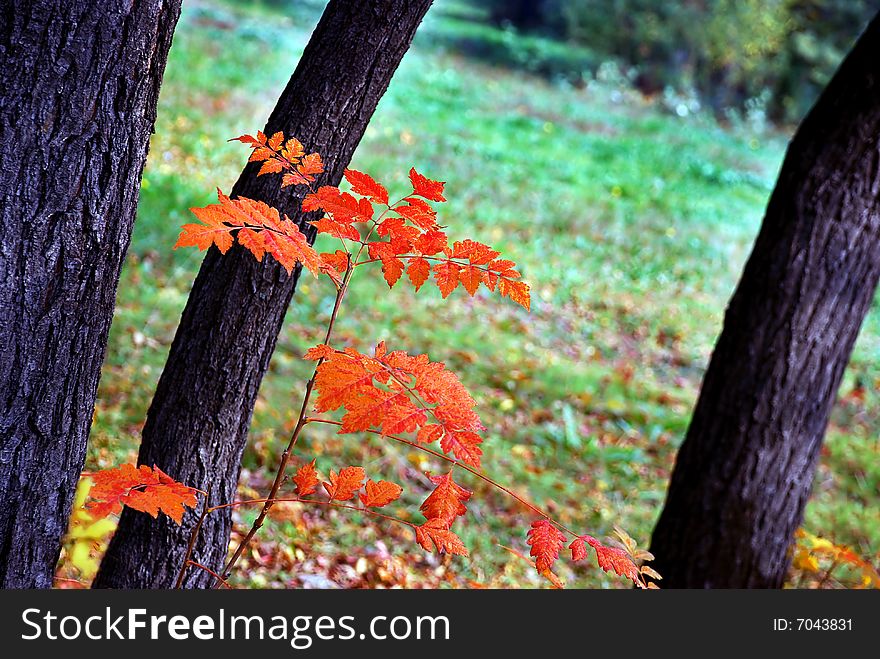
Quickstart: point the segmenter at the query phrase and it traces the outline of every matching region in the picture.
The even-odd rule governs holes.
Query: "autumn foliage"
[[[567,545],[573,561],[585,560],[591,547],[599,566],[644,587],[660,576],[639,564],[652,558],[622,532],[618,533],[620,547],[604,545],[591,536],[575,533],[511,490],[490,478],[483,470],[484,427],[476,411],[476,402],[455,374],[426,355],[390,349],[380,340],[370,355],[331,343],[335,321],[355,271],[374,263],[390,288],[407,281],[417,292],[430,281],[445,299],[460,287],[471,297],[482,287],[529,310],[530,290],[513,262],[503,258],[498,250],[469,238],[451,239],[433,204],[445,202],[445,183],[426,177],[413,168],[409,172],[410,191],[394,202],[386,187],[367,174],[347,168],[344,174],[348,189],[316,183],[324,168],[319,153],[309,153],[297,139],[259,134],[235,138],[251,148],[250,162],[259,163],[258,175],[280,175],[280,187],[302,190],[302,208],[307,219],[301,226],[261,201],[244,198],[231,199],[218,190],[219,203],[191,209],[198,222],[185,224],[175,246],[229,251],[236,243],[259,260],[273,258],[290,274],[298,266],[331,279],[337,295],[324,342],[309,349],[303,358],[315,362],[314,374],[306,385],[298,420],[279,464],[271,490],[263,499],[227,503],[202,509],[189,550],[206,515],[223,508],[240,505],[263,505],[257,520],[231,556],[218,579],[227,577],[270,509],[280,499],[353,509],[410,527],[418,544],[427,551],[467,556],[469,551],[453,529],[468,512],[467,504],[473,493],[454,479],[458,471],[480,479],[518,500],[535,518],[526,535],[536,570],[555,585],[561,585],[552,569]],[[340,434],[360,433],[410,446],[447,462],[449,472],[427,475],[434,487],[418,509],[425,521],[398,518],[378,511],[401,498],[403,485],[371,478],[361,466],[345,466],[320,477],[314,460],[302,462],[291,478],[293,492],[283,492],[289,459],[304,428],[313,423],[332,424]],[[108,514],[125,504],[155,516],[160,510],[180,524],[185,506],[196,506],[194,490],[174,481],[157,468],[125,466],[95,475],[93,511]],[[311,245],[316,236],[335,243],[333,251],[317,252]],[[188,557],[180,573],[195,565]]]
[[[138,467],[128,464],[123,464],[119,468],[100,471],[90,476],[94,483],[89,495],[93,500],[86,509],[95,518],[101,518],[113,513],[118,513],[124,505],[139,511],[146,512],[155,518],[161,511],[180,525],[185,507],[196,507],[197,501],[195,490],[177,482],[155,466],[151,468],[144,465]]]

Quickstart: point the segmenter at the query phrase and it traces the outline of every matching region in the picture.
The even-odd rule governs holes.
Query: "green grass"
[[[589,80],[578,87],[517,70],[513,61],[501,69],[462,55],[461,38],[508,44],[517,36],[475,24],[461,3],[437,2],[381,102],[352,164],[401,191],[410,165],[448,184],[443,219],[453,237],[483,239],[516,260],[534,290],[531,314],[489,295],[469,299],[459,291],[444,302],[434,290],[388,289],[377,275],[356,281],[339,325],[339,338],[364,350],[379,340],[447,362],[477,397],[487,431],[486,470],[551,510],[568,525],[601,537],[617,523],[645,545],[662,504],[667,480],[730,294],[750,248],[784,151],[785,136],[721,128],[708,117],[668,115],[616,82]],[[226,139],[261,128],[308,38],[322,3],[253,6],[188,3],[173,43],[141,196],[139,215],[120,287],[89,456],[90,468],[132,459],[145,413],[202,255],[194,250],[170,250],[189,207],[211,202],[216,185],[229,190],[247,154]],[[526,563],[498,545],[522,551],[529,515],[476,481],[463,479],[478,490],[460,530],[473,559],[439,563],[423,556],[406,535],[355,517],[294,510],[265,529],[263,543],[272,568],[250,564],[238,579],[252,585],[286,585],[301,572],[320,572],[363,555],[373,567],[383,540],[405,585],[476,582],[510,586],[539,585]],[[880,327],[873,312],[866,324],[841,393],[849,393],[857,379],[867,386],[865,401],[848,400],[837,407],[805,525],[812,532],[850,545],[869,559],[880,549],[877,383]],[[265,471],[284,440],[309,368],[298,357],[319,340],[334,294],[327,282],[304,278],[292,304],[254,415],[243,487],[265,488]],[[419,471],[440,469],[438,463],[361,438],[344,438],[316,431],[302,445],[302,455],[316,455],[323,472],[352,461],[394,480],[415,480],[406,502],[413,511],[427,490]],[[562,573],[575,586],[626,586],[589,565]],[[553,46],[515,41],[527,52],[560,54]],[[370,566],[360,583],[385,583]],[[394,562],[408,551],[410,562]]]

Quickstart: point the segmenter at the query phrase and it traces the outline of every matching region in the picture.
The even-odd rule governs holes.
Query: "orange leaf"
[[[552,584],[555,589],[563,589],[564,585],[557,575],[548,569],[541,572],[540,574]]]
[[[467,510],[464,504],[471,497],[472,492],[458,485],[452,480],[452,471],[442,476],[427,476],[437,486],[422,504],[420,510],[428,520],[439,520],[448,529],[457,517],[466,514]]]
[[[420,443],[428,444],[436,441],[442,437],[444,433],[443,426],[436,424],[428,424],[421,428],[417,436],[417,441]]]
[[[486,265],[501,254],[487,245],[468,239],[461,241],[456,241],[453,245],[453,258],[466,259],[473,265]]]
[[[460,538],[438,519],[430,519],[421,526],[414,527],[417,541],[426,551],[432,551],[432,543],[439,553],[446,553],[465,556],[469,556],[467,550]]]
[[[372,204],[366,199],[357,199],[349,193],[340,191],[336,186],[320,186],[316,192],[308,194],[303,200],[302,207],[304,211],[309,212],[321,209],[332,215],[334,220],[338,222],[368,222],[372,220],[373,214]]]
[[[315,384],[317,395],[315,406],[316,411],[324,412],[344,407],[352,400],[360,396],[369,395],[375,388],[373,378],[384,369],[381,364],[359,353],[350,347],[341,352],[334,351],[322,356],[327,359],[317,369]]]
[[[403,251],[408,250],[413,243],[420,235],[420,230],[415,227],[406,225],[404,219],[399,217],[391,217],[382,221],[377,227],[376,233],[380,236],[389,236],[392,243],[397,243],[403,245]],[[395,247],[396,253],[400,253]]]
[[[443,251],[447,246],[447,237],[445,233],[439,230],[434,229],[430,229],[422,234],[414,241],[414,248],[424,255],[433,255]]]
[[[557,560],[559,553],[565,542],[566,538],[547,518],[533,522],[527,536],[527,544],[531,547],[530,555],[535,558],[536,571],[541,574],[552,569],[553,563]]]
[[[435,281],[444,299],[459,285],[459,273],[462,267],[453,261],[443,261],[435,265],[433,269]]]
[[[258,132],[258,136],[256,137],[248,135],[243,135],[236,138],[229,139],[229,141],[239,141],[249,145],[253,148],[257,148],[266,144],[265,134],[264,136],[262,132]]]
[[[248,162],[258,162],[266,160],[275,156],[274,152],[266,147],[259,146],[254,148],[250,156],[249,157]]]
[[[404,262],[398,258],[382,259],[382,270],[384,279],[390,288],[394,286],[403,274],[404,268]]]
[[[316,458],[310,462],[300,466],[293,478],[296,488],[296,492],[299,497],[307,496],[315,492],[319,483],[316,470]]]
[[[180,235],[173,248],[194,246],[201,250],[207,250],[213,243],[224,255],[235,241],[231,232],[245,224],[240,212],[235,211],[234,203],[218,189],[218,197],[222,203],[189,209],[203,224],[184,224]]]
[[[479,447],[483,440],[480,436],[473,432],[466,431],[464,432],[448,432],[441,440],[441,447],[444,452],[453,454],[457,459],[478,469],[481,467],[481,459],[482,451]]]
[[[459,273],[459,279],[466,290],[471,297],[475,296],[480,284],[484,279],[483,271],[476,267],[472,266],[463,266]]]
[[[311,359],[326,358],[318,367],[315,381],[316,411],[323,412],[344,408],[346,412],[340,432],[354,432],[376,427],[386,434],[413,432],[427,423],[429,414],[434,417],[445,433],[473,433],[485,429],[473,409],[476,403],[455,375],[442,363],[430,361],[426,355],[411,356],[401,351],[385,352],[384,344],[379,344],[374,357],[364,355],[351,348],[341,351],[324,351],[310,354]],[[472,436],[465,435],[450,443],[474,458],[475,442]]]
[[[348,255],[345,251],[337,249],[334,253],[321,253],[320,256],[323,262],[339,273],[344,273],[348,266]]]
[[[511,281],[507,279],[501,278],[498,281],[498,289],[500,294],[509,298],[516,303],[528,310],[530,309],[530,288],[528,284],[520,281]]]
[[[283,175],[281,187],[284,188],[293,185],[298,185],[307,184],[311,181],[298,172],[287,172]]]
[[[264,238],[262,233],[248,228],[241,228],[237,234],[238,242],[252,253],[257,260],[261,261],[266,251]]]
[[[284,136],[283,132],[279,131],[271,136],[268,140],[267,144],[268,148],[274,151],[278,151],[280,146],[284,141]]]
[[[382,507],[398,499],[402,492],[402,488],[400,485],[387,481],[382,480],[375,482],[371,479],[366,482],[365,489],[365,493],[361,493],[359,497],[364,506],[371,507]]]
[[[303,157],[304,153],[304,147],[300,141],[294,137],[292,137],[286,141],[281,152],[284,157],[291,161],[296,161]],[[314,156],[318,154],[310,154]]]
[[[630,556],[623,550],[618,548],[605,546],[593,537],[589,536],[583,536],[584,541],[595,549],[597,557],[597,562],[600,568],[607,572],[612,571],[619,575],[630,579],[637,585],[641,585],[641,581],[639,577],[639,569],[635,564]]]
[[[301,263],[317,277],[322,264],[320,257],[311,247],[297,225],[286,218],[282,219],[278,211],[263,202],[242,197],[231,199],[218,190],[219,204],[213,204],[203,208],[190,209],[204,225],[186,224],[175,246],[195,246],[203,250],[214,244],[225,254],[233,242],[231,232],[240,229],[237,234],[239,242],[260,260],[267,251],[290,273],[297,263]]]
[[[395,434],[414,431],[427,420],[425,411],[413,403],[405,392],[398,392],[376,389],[351,400],[345,405],[347,412],[343,417],[340,433],[358,432],[374,427],[380,427],[383,434]]]
[[[91,475],[94,485],[90,491],[90,496],[96,500],[87,507],[92,517],[99,518],[121,510],[123,504],[156,517],[161,510],[177,523],[181,523],[185,506],[194,508],[197,503],[194,489],[176,481],[155,466],[151,468],[144,465],[139,467],[129,464],[124,464],[117,468],[100,471]]]
[[[375,181],[371,176],[353,169],[346,169],[344,173],[346,179],[350,184],[354,192],[360,195],[367,197],[376,202],[382,204],[388,204],[388,193],[386,189]]]
[[[306,360],[316,361],[320,359],[325,359],[335,352],[333,348],[325,344],[319,344],[319,345],[309,348],[303,358]]]
[[[319,256],[309,244],[306,238],[295,224],[286,219],[273,227],[268,224],[264,225],[269,229],[262,232],[264,245],[267,252],[271,254],[290,275],[297,263],[301,263],[317,278],[323,265]]]
[[[569,546],[573,561],[579,561],[585,559],[587,556],[585,537],[580,536],[575,538]]]
[[[284,169],[284,163],[276,158],[272,158],[264,161],[263,164],[258,172],[257,176],[261,176],[266,174],[277,173]]]
[[[419,228],[426,230],[436,227],[436,211],[425,201],[416,197],[407,197],[407,205],[400,205],[395,207],[394,211],[402,217],[407,219]]]
[[[309,222],[320,233],[326,234],[332,237],[354,241],[360,240],[360,234],[356,228],[350,224],[335,221],[331,216],[325,216],[319,220]]]
[[[361,489],[365,476],[364,468],[357,466],[351,466],[342,469],[338,474],[334,471],[330,471],[329,476],[330,482],[324,482],[323,485],[331,500],[335,499],[342,501],[352,499],[355,495],[357,491]]]
[[[311,153],[303,156],[300,162],[297,166],[297,171],[307,182],[311,182],[315,180],[314,175],[319,174],[323,172],[323,163],[319,153]]]
[[[422,258],[413,258],[408,266],[406,272],[416,291],[427,281],[430,273],[430,265],[428,261]]]
[[[432,201],[446,201],[442,194],[445,183],[429,179],[418,173],[415,168],[411,168],[409,175],[413,188],[414,194]]]

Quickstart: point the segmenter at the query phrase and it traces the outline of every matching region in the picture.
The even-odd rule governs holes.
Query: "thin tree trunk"
[[[0,569],[0,586],[7,588],[50,587],[77,482],[81,472],[119,276],[135,216],[141,177],[155,117],[157,99],[168,51],[181,6],[179,0],[112,1],[108,0],[4,0],[0,6],[0,307]]]
[[[880,15],[873,20],[797,132],[790,145],[755,246],[727,310],[724,327],[711,360],[685,442],[680,449],[663,512],[654,531],[651,550],[665,587],[781,587],[789,562],[788,552],[809,495],[822,440],[839,385],[863,319],[871,306],[880,271]]]
[[[158,465],[178,480],[206,491],[211,505],[234,500],[242,456],[259,385],[267,368],[300,272],[289,277],[274,260],[267,258],[261,263],[237,246],[223,257],[215,248],[208,253],[193,286],[145,424],[139,462]],[[331,0],[266,126],[266,135],[280,130],[303,141],[307,149],[320,152],[326,166],[318,184],[337,185],[369,121],[432,1],[378,0],[370,2]],[[189,513],[181,527],[126,509],[95,581],[95,587],[158,588],[174,586],[196,515]],[[280,190],[277,177],[256,177],[257,165],[246,166],[231,194],[266,200],[306,228],[305,222],[314,218],[300,212],[301,198],[289,189]],[[192,560],[218,571],[226,556],[231,528],[231,513],[227,509],[207,517]],[[207,573],[193,569],[187,575],[185,587],[206,587],[213,581]]]

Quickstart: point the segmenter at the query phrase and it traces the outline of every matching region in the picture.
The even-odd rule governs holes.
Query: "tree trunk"
[[[687,437],[680,450],[664,508],[654,532],[651,548],[665,587],[780,588],[789,564],[788,552],[808,498],[821,443],[842,376],[862,322],[871,305],[880,270],[880,14],[865,31],[791,141],[759,235],[726,314],[724,326],[708,368]]]
[[[209,505],[233,501],[255,400],[298,280],[299,268],[290,277],[271,257],[259,262],[237,245],[224,256],[212,247],[195,281],[147,417],[139,457],[140,464],[156,464],[176,479],[207,492]],[[378,0],[366,3],[355,0],[331,0],[265,127],[266,135],[280,130],[303,141],[307,149],[320,152],[326,166],[320,185],[337,185],[369,121],[432,1]],[[126,509],[95,581],[95,587],[160,588],[174,586],[197,513],[189,513],[181,526]],[[304,222],[317,218],[301,213],[301,197],[290,189],[280,190],[277,177],[256,177],[259,165],[247,165],[231,193],[263,200],[285,213],[314,239],[314,231]],[[207,517],[192,560],[218,571],[226,557],[232,518],[228,509]],[[213,579],[201,570],[189,570],[185,587],[207,587]]]
[[[119,276],[135,216],[141,175],[155,118],[157,98],[168,51],[181,6],[179,0],[112,1],[108,0],[4,0],[0,6],[0,215],[0,465],[0,586],[7,588],[50,587],[78,478],[81,472]]]

